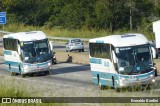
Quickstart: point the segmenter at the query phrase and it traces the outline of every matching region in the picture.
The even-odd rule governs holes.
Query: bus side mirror
[[[51,51],[53,50],[53,46],[51,41],[49,41],[49,43]]]
[[[21,54],[21,49],[19,44],[18,47],[18,53]]]
[[[116,63],[117,63],[116,58],[115,52],[113,50],[112,52],[113,62]]]

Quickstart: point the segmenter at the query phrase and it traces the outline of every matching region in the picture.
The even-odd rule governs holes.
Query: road
[[[7,81],[7,85],[8,83],[10,87],[12,84],[13,86],[20,87],[22,86],[24,88],[33,94],[30,96],[35,96],[54,97],[129,97],[127,96],[135,97],[139,97],[158,96],[159,98],[160,92],[160,77],[159,75],[156,79],[156,85],[153,89],[149,90],[127,91],[117,92],[113,89],[106,88],[105,90],[100,90],[98,86],[91,83],[91,74],[89,65],[72,64],[68,63],[60,63],[56,65],[53,65],[52,68],[51,72],[49,76],[46,76],[42,73],[35,75],[37,76],[30,77],[32,76],[27,76],[23,79],[20,75],[16,76],[10,76],[10,74],[6,69],[5,65],[3,63],[3,57],[0,57],[0,81]]]

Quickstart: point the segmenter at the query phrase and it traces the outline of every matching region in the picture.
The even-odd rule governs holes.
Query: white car
[[[69,52],[77,50],[79,50],[79,52],[84,52],[84,46],[82,40],[78,38],[72,38],[74,39],[70,39],[66,44],[66,51]]]

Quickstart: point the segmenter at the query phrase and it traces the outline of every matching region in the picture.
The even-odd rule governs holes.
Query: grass
[[[11,80],[7,80],[9,81],[1,81],[0,84],[0,97],[15,97],[13,98],[18,97],[32,97],[30,93],[25,90],[25,88],[22,89],[21,87],[13,87],[11,83],[11,85],[6,83]],[[58,103],[46,103],[38,104],[40,103],[35,104],[31,103],[33,104],[30,103],[30,104],[25,103],[25,104],[18,103],[20,104],[16,103],[11,103],[13,104],[0,104],[0,106],[12,106],[10,105],[14,106],[18,106],[16,105],[20,106],[18,105],[27,106],[31,106],[29,105],[36,106],[67,106],[65,105],[69,106],[67,104],[61,103],[62,104]],[[12,84],[12,82],[14,83],[13,79],[11,82]]]
[[[27,26],[23,24],[13,23],[15,24],[8,24],[4,26],[4,29],[1,25],[0,27],[1,31],[3,28],[3,30],[11,32],[29,31],[38,30],[44,31],[48,36],[62,37],[79,38],[93,38],[98,37],[105,36],[113,34],[117,34],[134,33],[141,33],[145,35],[146,35],[146,37],[150,40],[154,40],[154,33],[153,33],[146,31],[140,30],[130,31],[125,29],[117,30],[113,33],[112,33],[108,30],[98,30],[98,31],[94,29],[89,30],[87,29],[78,29],[72,30],[57,28],[48,28],[44,26],[43,27],[35,26]]]
[[[24,97],[29,96],[29,94],[18,88],[15,88],[11,86],[8,86],[8,85],[4,83],[0,83],[1,88],[0,91],[0,97]],[[7,83],[7,82],[6,81],[6,83]]]

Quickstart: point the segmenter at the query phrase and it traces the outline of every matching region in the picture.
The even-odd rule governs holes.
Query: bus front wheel
[[[45,75],[49,75],[49,71],[45,71]]]
[[[120,92],[120,88],[115,87],[115,81],[113,76],[112,78],[112,84],[113,88],[117,91],[115,92]]]
[[[26,77],[25,76],[25,74],[22,74],[22,71],[20,65],[19,68],[19,72],[22,78]]]

